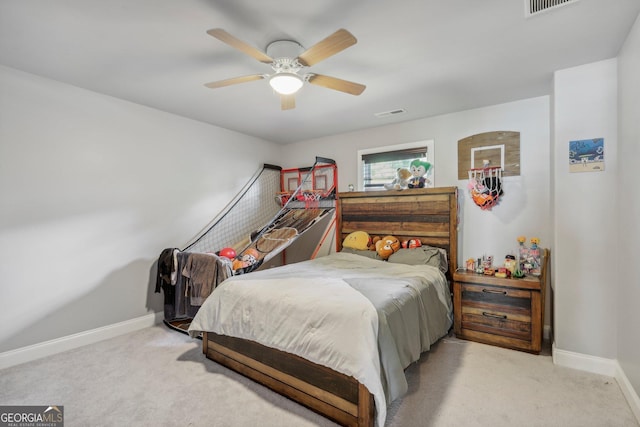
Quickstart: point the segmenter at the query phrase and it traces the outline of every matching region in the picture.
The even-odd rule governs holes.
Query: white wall
[[[163,309],[162,294],[153,294],[152,265],[163,248],[183,245],[218,213],[264,162],[278,164],[280,147],[275,144],[0,66],[0,304],[0,352],[6,351],[146,315]]]
[[[555,220],[553,261],[555,274],[555,345],[557,349],[614,360],[617,355],[617,290],[619,279],[617,216],[617,151],[618,147],[617,128],[617,60],[612,59],[578,67],[557,71],[554,75],[554,133],[553,138],[554,162],[554,194],[553,211]],[[569,141],[604,137],[605,157],[605,168],[604,172],[570,173],[568,166]]]
[[[458,260],[460,265],[468,258],[492,254],[499,263],[509,253],[517,251],[517,236],[540,237],[542,247],[552,247],[552,234],[550,182],[550,99],[546,96],[391,125],[292,144],[285,146],[285,153],[290,168],[312,164],[314,155],[332,158],[338,163],[338,191],[347,191],[350,183],[357,185],[357,150],[430,139],[435,140],[435,160],[433,177],[436,186],[457,186],[459,190],[460,215]],[[489,211],[482,210],[471,201],[467,188],[467,181],[458,181],[457,160],[457,146],[459,140],[475,134],[497,130],[520,131],[521,173],[520,177],[506,177],[504,185],[504,194],[499,204]],[[550,292],[547,292],[545,325],[551,325]]]
[[[619,165],[619,174],[617,184],[620,190],[618,208],[618,231],[619,235],[618,266],[619,271],[617,309],[618,361],[637,394],[640,395],[640,334],[637,329],[640,324],[640,311],[637,306],[640,301],[640,282],[637,265],[637,254],[640,254],[640,229],[638,222],[640,215],[640,199],[634,190],[637,179],[638,161],[640,154],[640,79],[640,16],[631,31],[618,57],[619,137],[618,151]]]
[[[550,194],[550,150],[549,97],[540,97],[525,100],[375,128],[287,145],[285,151],[290,167],[307,165],[313,162],[312,154],[332,158],[338,163],[339,191],[346,191],[350,183],[357,184],[357,150],[430,139],[435,140],[435,152],[434,177],[436,186],[458,186],[460,190],[461,217],[459,262],[486,254],[493,254],[497,260],[503,260],[505,255],[517,249],[516,237],[520,235],[540,237],[542,246],[551,247]],[[472,202],[466,189],[467,181],[459,181],[457,167],[457,141],[473,134],[497,130],[517,131],[521,133],[521,176],[505,178],[504,195],[500,203],[490,211],[483,211]]]

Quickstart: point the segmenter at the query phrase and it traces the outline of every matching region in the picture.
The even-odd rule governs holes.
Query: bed
[[[457,262],[457,187],[443,188],[380,192],[351,192],[338,194],[338,243],[352,231],[366,231],[372,235],[393,235],[402,240],[420,239],[424,246],[421,250],[430,256],[429,265],[404,264],[404,256],[388,262],[372,259],[372,254],[341,251],[311,260],[234,277],[218,286],[196,315],[188,332],[193,336],[202,334],[204,352],[208,358],[232,369],[345,426],[380,426],[384,424],[387,404],[407,391],[403,370],[440,338],[447,334],[452,324],[450,281]],[[430,262],[437,258],[446,262]]]

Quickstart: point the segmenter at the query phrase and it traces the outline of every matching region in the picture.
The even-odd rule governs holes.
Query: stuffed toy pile
[[[364,251],[364,250],[375,251],[380,259],[385,260],[402,248],[409,249],[419,248],[423,245],[419,239],[408,239],[401,242],[396,236],[388,235],[383,237],[377,236],[371,237],[367,232],[361,231],[355,231],[346,236],[342,244],[343,248],[347,248]]]

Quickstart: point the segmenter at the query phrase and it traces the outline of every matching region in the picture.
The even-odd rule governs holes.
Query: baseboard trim
[[[640,398],[638,394],[634,389],[627,377],[622,368],[616,360],[616,367],[615,378],[619,385],[630,407],[639,424],[640,422]]]
[[[618,361],[614,359],[609,359],[577,353],[565,350],[557,349],[554,342],[552,346],[552,357],[553,363],[562,366],[607,376],[614,378],[618,384],[636,419],[640,422],[640,398],[628,379]]]
[[[559,349],[556,347],[554,342],[552,346],[552,359],[554,364],[580,370],[607,376],[615,377],[617,362],[613,359],[608,359]]]
[[[110,325],[78,333],[36,344],[0,353],[0,370],[13,366],[83,346],[156,325],[162,323],[163,316],[163,312],[158,312]]]

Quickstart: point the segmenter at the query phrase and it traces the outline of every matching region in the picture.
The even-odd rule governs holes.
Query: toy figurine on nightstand
[[[541,257],[539,245],[540,241],[538,237],[534,237],[530,239],[531,246],[529,250],[529,258],[532,265],[530,273],[535,276],[539,276],[541,273]]]
[[[509,272],[509,276],[512,276],[515,272],[517,268],[517,264],[516,259],[514,255],[509,254],[505,256],[504,266]]]
[[[519,236],[517,239],[520,245],[519,252],[519,269],[524,274],[530,274],[535,276],[539,276],[541,271],[541,258],[539,245],[540,241],[537,237],[530,238],[531,246],[532,247],[528,248],[524,244],[526,240],[526,236]]]
[[[526,236],[517,236],[517,240],[519,244],[518,253],[517,272],[521,273],[514,276],[517,277],[524,277],[525,273],[525,269],[524,265],[526,260],[528,256],[528,249],[525,244],[526,240]]]

